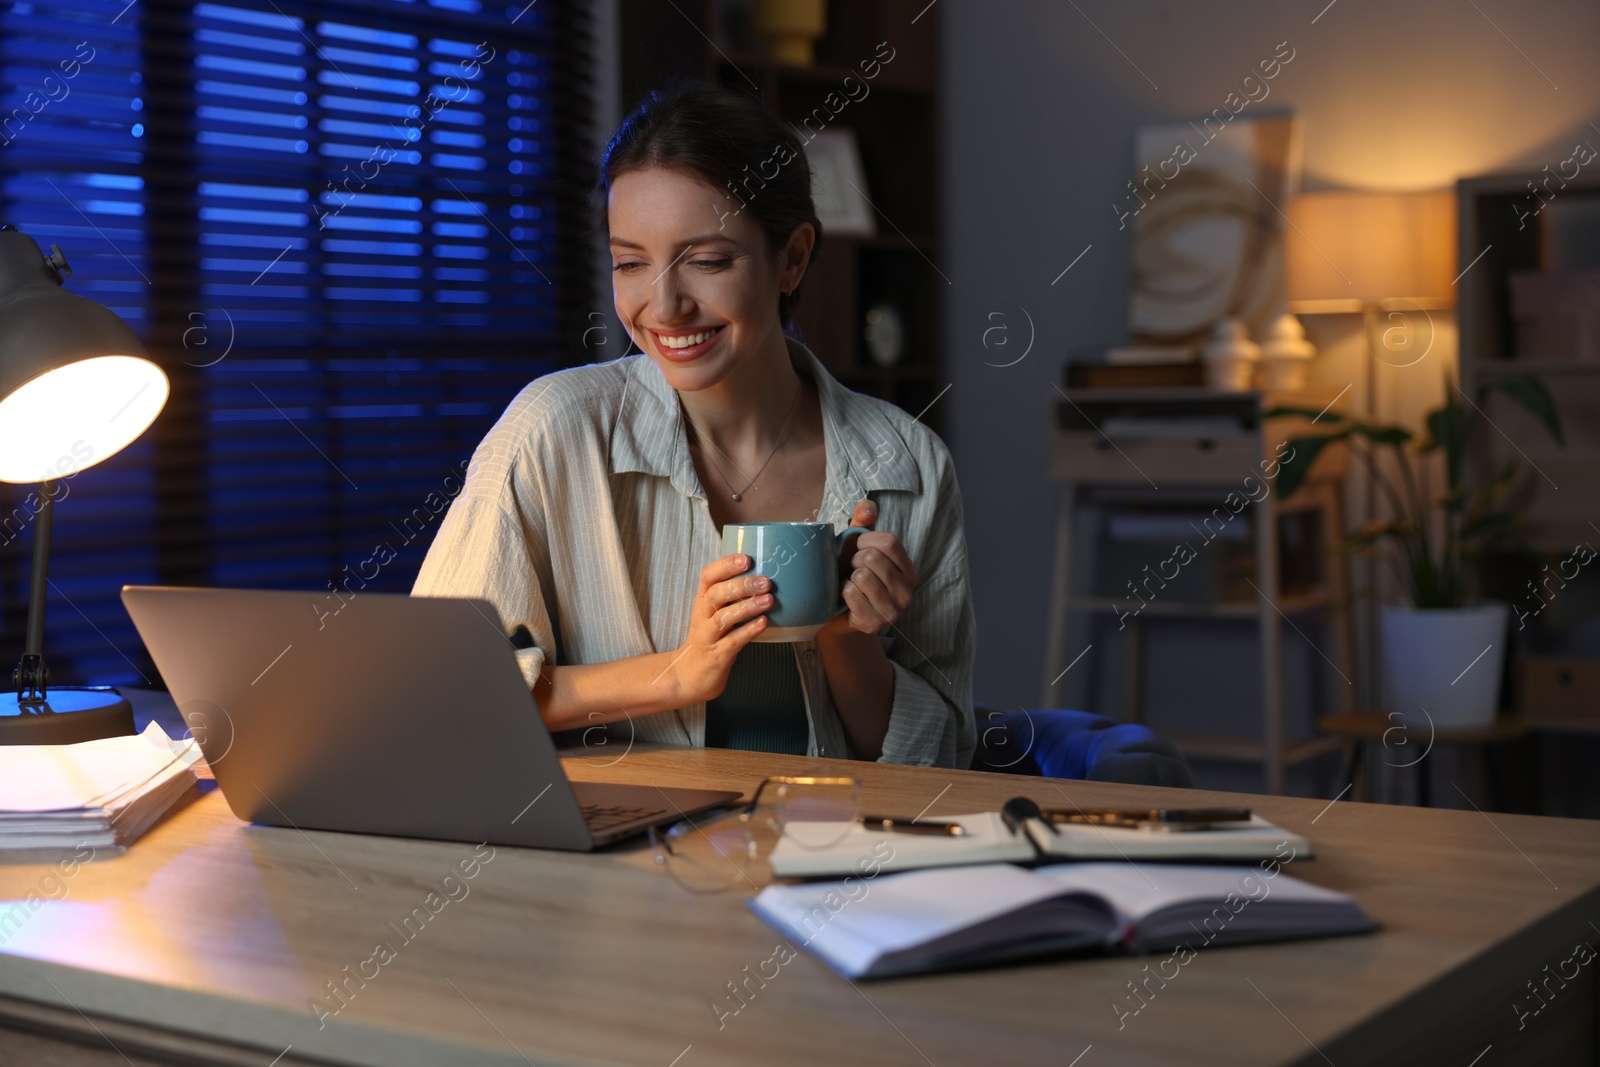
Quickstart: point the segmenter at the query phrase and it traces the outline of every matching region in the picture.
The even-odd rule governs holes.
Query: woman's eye
[[[719,258],[695,260],[690,261],[692,265],[710,271],[721,270],[725,269],[731,265],[732,261],[731,257],[719,257]]]
[[[636,261],[630,261],[628,262],[621,262],[614,265],[613,270],[618,273],[627,274],[637,273],[638,270],[643,268],[644,264]]]

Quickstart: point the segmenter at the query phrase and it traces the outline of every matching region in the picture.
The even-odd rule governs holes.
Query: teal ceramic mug
[[[722,555],[746,554],[753,562],[745,574],[767,576],[772,582],[773,607],[767,611],[768,625],[754,640],[761,642],[797,642],[812,638],[832,617],[845,609],[840,597],[839,555],[848,536],[870,532],[866,527],[851,527],[835,535],[829,524],[797,522],[762,522],[724,525],[722,539]]]

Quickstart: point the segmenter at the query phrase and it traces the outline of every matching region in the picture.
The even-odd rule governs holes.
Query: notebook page
[[[1008,863],[934,869],[839,882],[767,887],[750,903],[753,908],[793,936],[796,946],[808,948],[848,975],[862,975],[880,956],[942,938],[960,930],[1057,895],[1062,888]]]
[[[1188,901],[1223,902],[1231,892],[1241,899],[1304,904],[1344,904],[1350,901],[1346,895],[1307,883],[1281,873],[1270,878],[1256,866],[1198,866],[1151,863],[1099,863],[1058,864],[1036,868],[1032,874],[1057,886],[1059,891],[1079,891],[1099,894],[1115,907],[1124,926],[1135,925],[1161,909]]]

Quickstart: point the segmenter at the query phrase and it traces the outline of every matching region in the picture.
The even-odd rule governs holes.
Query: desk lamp
[[[102,305],[62,289],[62,278],[72,272],[58,246],[46,257],[32,239],[10,226],[0,226],[0,482],[39,483],[25,649],[14,674],[15,694],[0,694],[0,744],[66,744],[135,732],[130,704],[111,688],[47,688],[49,673],[42,653],[49,539],[57,482],[113,455],[140,436],[164,406],[170,388],[164,372],[149,359],[143,346],[122,320]]]

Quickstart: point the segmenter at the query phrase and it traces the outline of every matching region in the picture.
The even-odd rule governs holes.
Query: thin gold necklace
[[[776,443],[763,464],[741,490],[735,490],[720,466],[708,455],[708,460],[728,487],[733,502],[741,501],[743,493],[747,492],[764,471],[783,444],[803,387],[803,382],[797,381],[797,388]],[[694,430],[696,440],[709,445],[712,450],[723,456],[737,472],[738,466],[710,440],[708,435],[702,433],[684,409],[684,418]]]

